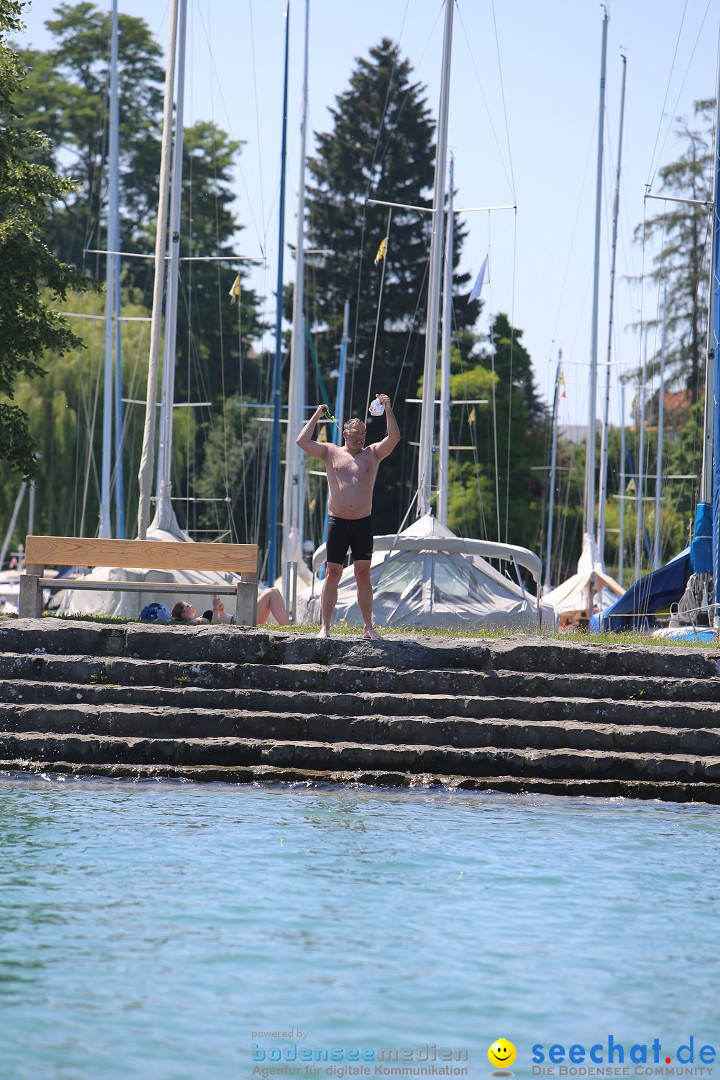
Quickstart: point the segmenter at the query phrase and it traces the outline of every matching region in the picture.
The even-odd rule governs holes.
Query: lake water
[[[0,776],[0,1079],[173,1080],[266,1076],[375,1076],[379,1049],[411,1051],[414,1072],[393,1075],[434,1075],[427,1062],[451,1052],[455,1076],[491,1077],[487,1048],[499,1037],[515,1044],[515,1077],[532,1077],[532,1047],[542,1045],[545,1069],[549,1046],[580,1046],[606,1062],[610,1037],[638,1060],[657,1038],[671,1076],[681,1043],[699,1067],[701,1046],[720,1047],[719,810],[711,806],[514,796],[437,790],[388,791],[353,787],[271,787],[34,778],[16,774]],[[299,1065],[303,1049],[314,1064]]]

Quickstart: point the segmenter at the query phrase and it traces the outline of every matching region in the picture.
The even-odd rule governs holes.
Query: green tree
[[[657,246],[650,278],[658,287],[659,296],[667,289],[667,327],[666,360],[667,384],[686,387],[693,402],[703,395],[707,338],[710,219],[708,208],[712,201],[712,132],[715,101],[703,100],[695,103],[696,126],[692,127],[682,118],[677,121],[676,130],[686,147],[678,160],[659,170],[662,191],[669,195],[694,200],[693,204],[668,202],[667,208],[635,229],[636,240],[647,243],[655,242]],[[658,356],[653,359],[650,369],[657,368]]]
[[[63,300],[70,288],[84,289],[89,284],[76,270],[54,257],[45,241],[51,203],[69,194],[70,184],[37,160],[47,154],[47,142],[41,134],[24,127],[17,102],[22,92],[24,71],[16,55],[7,44],[7,34],[20,30],[22,3],[17,0],[0,0],[0,398],[0,458],[29,476],[34,474],[34,443],[25,412],[12,402],[16,380],[22,375],[35,376],[44,374],[41,362],[47,351],[58,357],[80,343],[47,299]]]
[[[54,352],[47,360],[47,375],[41,380],[25,375],[19,376],[16,386],[16,402],[28,416],[38,455],[35,521],[36,531],[62,535],[93,535],[98,521],[100,494],[100,467],[102,443],[102,374],[104,359],[104,298],[93,293],[84,295],[70,292],[65,305],[77,316],[74,324],[82,327],[82,343],[62,355]],[[123,334],[123,377],[127,398],[142,400],[145,396],[150,324],[143,321],[125,323]],[[142,440],[144,407],[126,405],[124,442],[125,516],[130,521],[137,505],[137,468]],[[15,497],[17,484],[7,477],[0,484],[0,519],[7,519]],[[146,309],[126,305],[125,314],[136,317],[146,315]],[[23,540],[25,529],[20,526],[16,540]]]
[[[464,407],[453,427],[453,437],[458,445],[474,446],[471,456],[467,450],[455,458],[449,496],[448,525],[455,531],[466,535],[506,541],[538,550],[542,526],[543,474],[532,469],[541,460],[546,440],[548,421],[545,407],[538,396],[533,377],[531,359],[522,342],[522,331],[512,327],[506,315],[500,313],[493,320],[488,338],[479,349],[463,358],[461,350],[454,350],[450,385],[451,399],[485,399],[485,404]]]
[[[246,286],[247,264],[230,261],[240,250],[240,227],[233,209],[233,167],[241,146],[213,123],[200,121],[184,130],[183,177],[181,217],[181,257],[226,257],[228,262],[185,261],[181,262],[176,355],[176,400],[212,402],[206,411],[179,410],[174,459],[177,494],[194,495],[194,484],[203,473],[203,459],[215,426],[223,433],[222,443],[232,455],[233,427],[224,421],[224,401],[236,393],[267,401],[262,384],[263,368],[252,347],[261,333],[256,292]],[[56,142],[40,146],[45,162],[57,164],[78,181],[55,205],[50,239],[55,248],[81,260],[86,247],[105,247],[108,87],[111,16],[85,0],[78,4],[61,3],[47,24],[55,42],[49,52],[26,51],[32,66],[24,112]],[[143,20],[120,15],[119,28],[121,249],[145,254],[154,250],[164,75],[160,50]],[[149,310],[152,300],[151,263],[136,259],[123,261],[123,309],[136,304]],[[63,389],[69,401],[75,400],[88,373],[77,368],[62,370]],[[105,277],[104,257],[87,255],[84,264],[97,278]],[[127,490],[133,492],[139,453],[126,464]],[[181,524],[203,526],[205,514],[192,521],[183,517],[187,504],[177,504]],[[131,433],[129,446],[138,451],[132,434],[140,410],[131,406],[128,417]],[[236,275],[241,278],[240,296],[231,300],[229,293]],[[88,323],[81,323],[86,340],[95,343]],[[262,504],[258,492],[250,491],[252,503]],[[91,506],[94,496],[91,483],[85,502]],[[83,436],[94,448],[96,436]],[[132,349],[137,335],[127,334]]]
[[[332,129],[316,135],[317,154],[308,160],[307,246],[327,253],[307,256],[306,316],[317,331],[318,362],[326,377],[336,368],[345,299],[351,300],[350,359],[346,387],[345,415],[364,415],[368,393],[387,392],[392,398],[404,440],[399,449],[383,464],[382,483],[377,484],[374,503],[380,532],[399,527],[416,486],[414,455],[407,445],[419,428],[419,407],[404,402],[414,394],[423,366],[431,215],[414,210],[394,210],[388,227],[388,208],[366,202],[371,199],[431,208],[434,173],[434,124],[425,99],[425,87],[412,80],[412,67],[392,41],[384,39],[363,58],[358,58],[347,88],[331,111]],[[459,329],[475,320],[478,308],[459,305],[455,315]],[[456,224],[454,262],[459,260],[465,230]],[[386,260],[373,264],[381,241],[388,235]],[[380,437],[381,422],[370,422],[369,439]],[[455,275],[455,290],[461,293],[468,278]]]
[[[108,141],[107,131],[111,16],[85,0],[78,4],[60,3],[46,25],[57,44],[45,53],[29,49],[20,54],[28,70],[27,90],[23,103],[26,122],[46,134],[51,141],[49,163],[73,181],[73,188],[54,208],[50,245],[66,260],[87,265],[98,277],[105,273],[101,256],[85,256],[84,249],[103,247]],[[145,234],[155,217],[164,78],[160,49],[143,19],[120,15],[118,45],[121,244],[124,250],[145,250]]]

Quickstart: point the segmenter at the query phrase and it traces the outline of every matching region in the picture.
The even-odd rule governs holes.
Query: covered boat
[[[603,561],[598,552],[596,542],[593,536],[587,533],[583,536],[583,548],[577,567],[577,572],[554,589],[545,594],[544,601],[553,608],[558,618],[559,629],[571,629],[577,627],[588,628],[592,615],[606,610],[618,600],[624,593],[622,586],[606,572]]]
[[[487,628],[510,629],[555,628],[554,610],[539,596],[541,564],[537,556],[525,548],[459,537],[437,521],[432,514],[425,514],[400,534],[375,537],[370,575],[373,592],[373,621],[379,626],[462,629]],[[333,622],[345,621],[351,625],[363,625],[357,602],[354,573],[352,566],[345,569],[340,580]],[[298,621],[320,624],[320,595],[322,583],[313,578],[313,585],[298,596]],[[325,544],[314,553],[313,564],[315,574],[325,563]],[[517,582],[492,565],[490,559],[515,570]],[[523,585],[521,567],[533,580],[536,588],[531,592]]]

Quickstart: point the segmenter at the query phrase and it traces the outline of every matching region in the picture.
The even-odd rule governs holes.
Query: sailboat
[[[482,626],[510,629],[554,626],[554,612],[541,598],[541,558],[523,547],[455,536],[444,522],[434,516],[431,501],[435,436],[435,396],[442,270],[450,67],[454,2],[446,0],[441,87],[438,120],[434,189],[417,496],[418,519],[401,533],[375,537],[370,573],[374,597],[373,620],[380,626],[466,628]],[[352,567],[346,569],[340,579],[334,621],[361,622]],[[320,594],[313,579],[312,586],[297,598],[302,619],[320,623]],[[446,309],[449,313],[452,272],[452,239],[446,251]],[[325,564],[325,545],[318,547],[313,558],[314,574]],[[492,565],[490,559],[515,570],[517,581]],[[523,570],[535,583],[534,595],[523,585]],[[447,439],[447,423],[441,426]],[[440,483],[448,482],[445,471]],[[447,339],[449,357],[449,316]]]

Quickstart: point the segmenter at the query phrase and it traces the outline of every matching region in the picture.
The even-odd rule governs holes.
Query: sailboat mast
[[[620,477],[619,522],[618,558],[617,581],[622,587],[623,583],[625,534],[624,527],[626,487],[626,452],[625,387],[622,382],[620,387],[621,403],[621,454]]]
[[[438,118],[429,279],[425,345],[423,392],[418,470],[418,516],[430,513],[434,424],[435,379],[436,374],[440,293],[442,270],[442,257],[444,214],[445,176],[447,157],[447,137],[454,0],[445,0],[446,8],[444,30],[441,88]]]
[[[297,446],[296,438],[305,420],[305,345],[304,306],[304,225],[306,138],[308,100],[309,40],[309,8],[310,0],[306,0],[305,25],[304,68],[302,100],[300,166],[297,219],[296,268],[293,308],[286,450],[286,462],[283,507],[283,575],[288,563],[299,562],[302,557],[302,542],[304,471],[302,453]]]
[[[588,429],[586,451],[585,508],[584,532],[592,536],[595,534],[595,461],[598,343],[599,272],[600,264],[600,242],[602,207],[602,174],[607,46],[608,13],[606,8],[603,15],[602,38],[599,117],[598,115],[598,149],[595,220],[595,244],[591,344]]]
[[[170,224],[169,231],[163,371],[156,494],[157,500],[154,527],[175,533],[180,531],[171,503],[172,434],[174,399],[179,268],[180,226],[182,183],[186,20],[186,0],[181,0],[179,15],[177,58],[177,85],[175,115],[175,135],[173,151],[170,202]]]
[[[180,0],[171,0],[168,37],[168,53],[165,84],[163,128],[159,185],[159,197],[154,262],[155,268],[150,335],[146,407],[142,452],[139,472],[138,539],[145,539],[148,525],[152,482],[160,340],[162,329],[162,305],[164,281],[164,262],[167,227],[170,175],[170,153],[172,137],[173,102],[177,40],[178,11]]]
[[[557,368],[553,402],[552,421],[552,435],[551,458],[549,485],[549,499],[547,533],[545,576],[545,584],[548,589],[551,585],[551,562],[553,531],[554,505],[557,465],[557,432],[559,420],[559,411],[560,389],[563,379],[562,364],[560,355]]]
[[[667,285],[664,294],[659,388],[658,401],[657,449],[655,503],[653,563],[653,569],[658,569],[660,565],[660,515],[662,480],[663,447],[664,407],[664,394],[666,347],[667,317]]]
[[[718,272],[720,267],[719,236],[720,221],[719,212],[720,186],[720,64],[718,68],[716,95],[716,109],[713,154],[714,170],[713,179],[712,246],[709,289],[709,309],[705,381],[704,428],[703,457],[700,490],[700,502],[713,502],[713,467],[715,431],[715,405],[717,346],[719,335],[715,325],[719,317],[717,300]]]
[[[647,367],[648,331],[646,327],[644,347],[640,390],[639,391],[639,426],[639,443],[636,467],[636,526],[635,549],[635,581],[640,577],[642,558],[642,549],[641,540],[644,529],[644,481],[643,466],[645,449],[645,394]]]
[[[610,377],[611,367],[616,261],[622,150],[623,138],[627,58],[622,56],[623,66],[621,94],[620,119],[613,216],[611,251],[611,262],[607,362],[605,377],[605,390],[601,444],[600,488],[598,503],[598,552],[604,566],[605,538],[605,526],[607,495],[608,471]]]
[[[280,435],[281,382],[282,354],[282,326],[285,208],[286,183],[288,90],[289,48],[289,0],[287,0],[285,11],[285,37],[282,138],[281,145],[281,174],[280,179],[278,261],[276,295],[275,349],[272,398],[273,410],[273,420],[271,444],[269,497],[267,578],[271,585],[277,576],[277,551],[278,529]]]
[[[106,275],[104,377],[103,400],[103,430],[99,534],[100,538],[112,538],[111,513],[111,488],[113,445],[113,386],[114,382],[113,359],[114,321],[118,257],[115,253],[119,250],[118,223],[119,127],[118,83],[118,11],[117,0],[113,0],[112,13],[109,111],[108,200]]]
[[[718,414],[720,403],[717,398],[720,381],[720,92],[720,70],[719,66],[716,106],[716,120],[714,144],[714,169],[712,229],[713,241],[711,267],[709,337],[711,346],[708,350],[708,370],[706,378],[706,400],[713,401],[712,430],[713,462],[711,496],[713,504],[712,572],[715,585],[715,601],[713,624],[717,632],[719,622],[717,593],[720,580],[720,528],[718,519],[720,515],[720,418]]]
[[[449,170],[449,201],[446,236],[443,320],[442,329],[440,414],[440,451],[438,481],[437,519],[443,525],[447,525],[449,469],[450,395],[450,372],[452,316],[452,294],[454,227],[453,193],[454,179],[454,162],[451,154]]]

